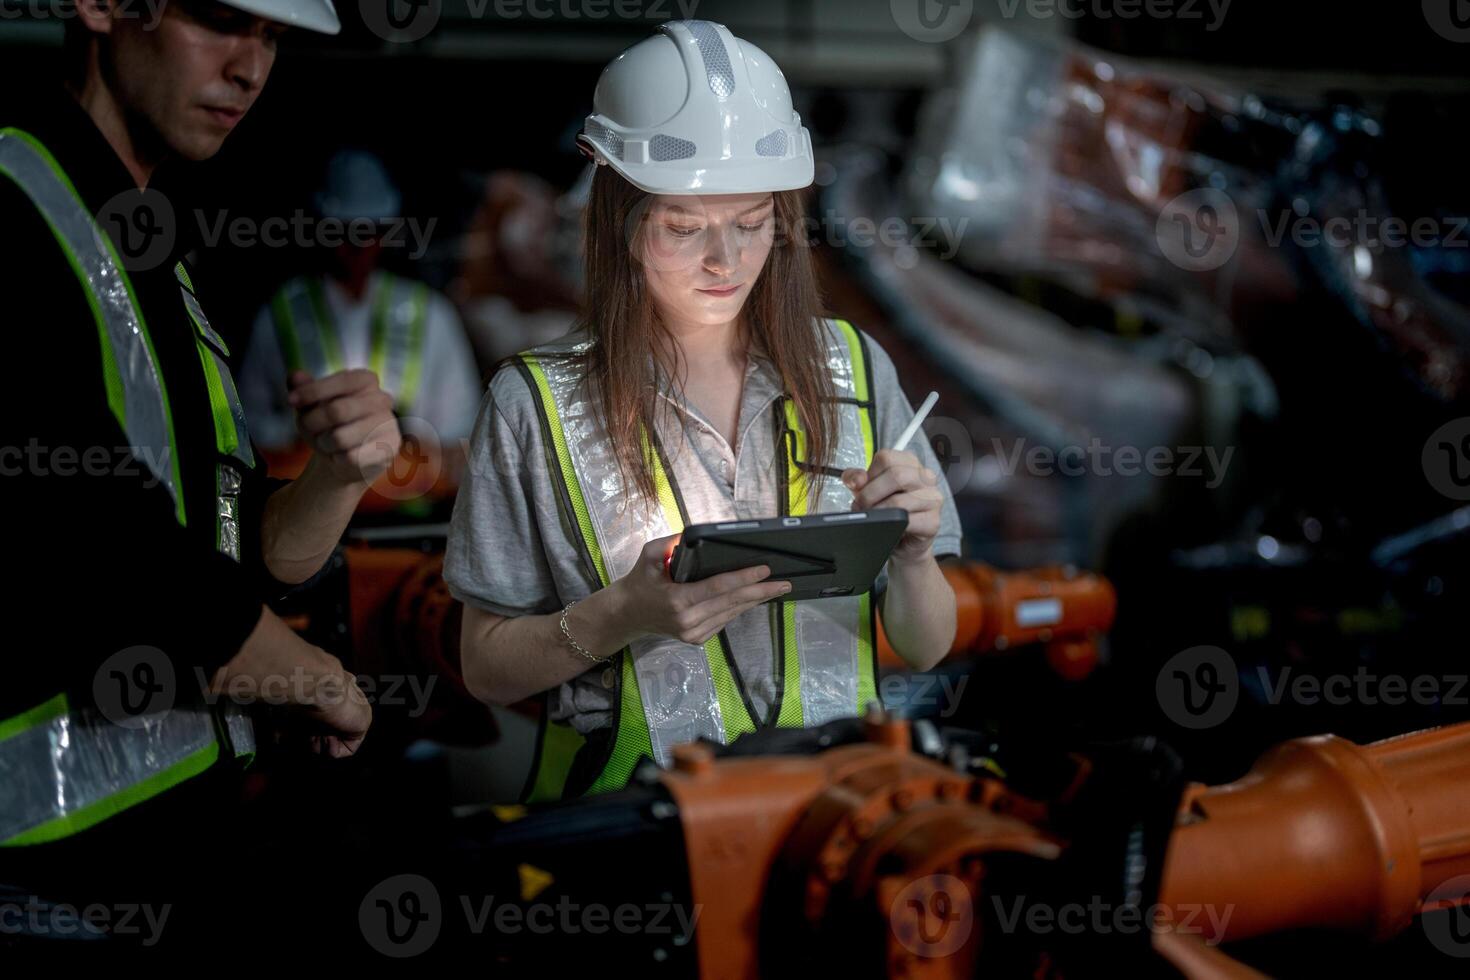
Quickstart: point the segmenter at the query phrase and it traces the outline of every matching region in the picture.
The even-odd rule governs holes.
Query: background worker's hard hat
[[[342,26],[331,0],[219,0],[224,4],[270,20],[276,21],[287,25],[330,35],[338,34]]]
[[[387,221],[400,216],[401,195],[383,163],[375,154],[361,150],[340,150],[327,163],[325,179],[314,199],[316,210],[323,217],[346,221],[359,220]]]
[[[585,153],[651,194],[729,194],[798,189],[812,183],[814,170],[810,135],[793,108],[789,88],[779,67],[761,48],[735,37],[725,26],[710,21],[668,21],[655,35],[626,50],[604,69],[594,95],[594,113],[588,117],[578,141]]]

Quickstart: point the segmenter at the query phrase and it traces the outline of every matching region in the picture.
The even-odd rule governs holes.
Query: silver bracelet
[[[567,613],[578,600],[574,600],[564,607],[559,623],[560,629],[567,642],[576,653],[595,664],[605,664],[611,657],[598,657],[582,646],[572,637],[568,626]]]

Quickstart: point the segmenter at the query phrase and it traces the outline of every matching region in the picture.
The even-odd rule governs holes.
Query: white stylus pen
[[[896,452],[904,450],[915,434],[919,431],[920,427],[936,403],[939,397],[937,391],[931,391],[922,404],[915,416],[900,436],[892,448]]]

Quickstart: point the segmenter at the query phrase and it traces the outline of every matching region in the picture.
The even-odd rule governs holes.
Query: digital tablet
[[[794,588],[782,600],[801,600],[837,596],[858,595],[870,591],[879,572],[908,526],[908,513],[899,507],[873,510],[693,525],[686,528],[670,559],[670,575],[675,582],[695,582],[722,573],[765,564],[772,570],[766,581],[789,581]]]

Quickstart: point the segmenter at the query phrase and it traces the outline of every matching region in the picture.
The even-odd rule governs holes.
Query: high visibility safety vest
[[[427,284],[404,280],[385,272],[380,274],[372,305],[370,367],[378,376],[381,388],[393,394],[399,413],[410,413],[418,396],[423,365],[429,290]],[[338,328],[325,297],[322,281],[314,276],[288,281],[271,300],[272,319],[288,370],[306,370],[317,378],[343,370],[345,365]]]
[[[597,759],[578,759],[579,785],[567,785],[575,757],[594,746],[568,726],[543,717],[533,766],[523,796],[531,803],[623,788],[643,757],[667,766],[674,745],[705,737],[723,744],[763,727],[802,728],[860,714],[876,697],[876,612],[870,594],[770,604],[778,623],[777,700],[766,723],[755,716],[724,629],[701,647],[666,636],[644,636],[620,652],[608,669],[615,672],[613,729]],[[535,394],[551,471],[559,476],[560,505],[579,535],[583,561],[604,587],[631,571],[647,541],[680,532],[689,525],[740,519],[724,492],[685,495],[691,481],[713,480],[692,451],[677,454],[677,480],[658,434],[643,433],[645,455],[652,460],[657,501],[645,501],[635,485],[626,487],[575,362],[537,355],[559,351],[585,352],[591,340],[544,346],[518,355],[517,366]],[[772,403],[771,420],[777,448],[784,516],[850,510],[853,495],[839,480],[843,469],[870,466],[874,448],[875,421],[870,367],[862,334],[846,321],[823,321],[840,423],[832,466],[826,469],[820,499],[814,499],[817,468],[806,459],[806,438],[793,400],[783,395]]]
[[[45,843],[75,834],[201,773],[222,756],[253,759],[255,742],[251,720],[237,705],[213,709],[201,704],[141,715],[117,725],[93,707],[73,704],[64,692],[0,725],[0,847]],[[65,255],[92,310],[98,332],[108,405],[126,434],[133,452],[172,496],[178,524],[187,526],[172,412],[166,386],[144,316],[125,268],[60,164],[41,142],[24,130],[0,128],[0,175],[14,182],[35,205]],[[225,358],[229,351],[205,318],[182,262],[174,270],[192,323],[215,423],[217,449],[215,530],[218,550],[239,561],[239,467],[255,465],[243,413]]]

